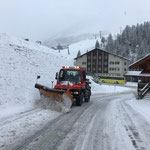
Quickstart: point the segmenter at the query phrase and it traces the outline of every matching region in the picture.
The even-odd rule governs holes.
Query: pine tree
[[[113,39],[112,34],[109,34],[108,39],[107,37],[107,41],[106,50],[107,50],[111,52],[113,52],[114,48],[113,47]]]
[[[100,48],[100,45],[98,40],[97,39],[95,46],[95,48]]]
[[[77,54],[77,56],[78,58],[81,54],[80,49]]]
[[[101,41],[104,45],[106,41],[105,37],[104,36],[103,38],[102,36]]]
[[[131,63],[144,56],[150,53],[150,22],[144,22],[143,24],[139,24],[131,26],[126,26],[124,30],[123,30],[121,34],[117,34],[116,38],[114,40],[111,34],[110,33],[106,40],[107,41],[106,44],[105,48],[106,50],[114,53],[118,55],[120,55],[126,57],[131,60]]]

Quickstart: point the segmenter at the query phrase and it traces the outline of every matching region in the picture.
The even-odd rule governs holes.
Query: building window
[[[90,71],[90,68],[88,68],[88,71]]]
[[[115,63],[111,61],[110,64],[114,64]]]
[[[88,62],[88,65],[92,64],[90,63],[92,62]]]
[[[109,68],[110,72],[112,68]]]
[[[97,63],[93,62],[93,66],[97,65],[95,64]]]
[[[91,56],[88,56],[88,59],[91,59]]]
[[[128,69],[124,68],[124,72],[125,71]]]
[[[96,56],[94,56],[93,59],[96,59]]]
[[[103,57],[99,56],[99,60],[100,59]]]
[[[82,62],[82,65],[86,65],[86,62]]]
[[[104,65],[108,65],[108,62],[104,62]]]
[[[126,62],[124,62],[124,65],[126,65]]]
[[[118,68],[118,72],[120,69],[121,68]]]
[[[107,68],[105,66],[104,71],[107,71]]]
[[[114,63],[119,65],[121,63],[117,61]]]
[[[107,59],[108,58],[106,54],[104,58]]]

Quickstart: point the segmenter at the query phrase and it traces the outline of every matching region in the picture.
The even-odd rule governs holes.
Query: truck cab
[[[90,99],[91,91],[91,87],[89,86],[90,82],[89,83],[87,79],[86,81],[86,70],[81,67],[76,66],[72,67],[67,66],[63,66],[58,75],[58,72],[56,76],[57,82],[57,83],[54,88],[57,89],[65,90],[69,90],[73,97],[76,102],[76,105],[81,106],[83,101],[83,98],[87,103]]]

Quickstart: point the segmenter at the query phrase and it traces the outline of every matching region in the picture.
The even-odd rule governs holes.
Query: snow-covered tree
[[[77,56],[78,58],[81,54],[80,49],[77,54]]]
[[[107,39],[107,43],[106,48],[108,51],[113,52],[113,48],[114,50],[113,45],[113,38],[111,33],[110,33]]]
[[[95,48],[100,48],[100,45],[98,39],[95,44]]]
[[[126,57],[131,60],[131,63],[136,60],[150,53],[150,22],[144,22],[143,24],[139,24],[131,26],[126,26],[124,30],[123,30],[121,34],[117,34],[116,38],[114,40],[111,34],[110,33],[106,40],[107,41],[106,44],[105,49],[116,54]]]

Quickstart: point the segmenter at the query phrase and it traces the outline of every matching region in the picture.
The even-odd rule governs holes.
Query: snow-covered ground
[[[63,114],[47,109],[43,109],[37,106],[36,104],[39,97],[39,92],[34,87],[37,75],[42,76],[38,82],[51,87],[51,80],[54,80],[56,72],[64,65],[73,65],[73,58],[76,57],[78,50],[80,50],[82,54],[95,45],[95,40],[87,40],[70,45],[70,55],[67,55],[67,50],[60,53],[49,48],[13,37],[11,37],[5,34],[0,34],[0,108],[0,149],[4,150],[7,149],[11,149],[11,145],[15,146],[15,144],[20,142],[36,133],[40,130],[44,128],[46,124],[56,118]],[[91,80],[91,87],[94,98],[90,106],[90,110],[94,115],[95,110],[97,116],[99,116],[99,111],[92,109],[99,107],[97,101],[105,98],[107,102],[107,96],[110,101],[113,100],[109,105],[105,117],[107,117],[103,125],[107,124],[107,126],[103,132],[101,127],[100,129],[103,133],[104,139],[106,135],[117,135],[117,140],[123,145],[119,144],[119,148],[126,149],[130,148],[133,149],[133,145],[127,140],[122,139],[124,136],[134,138],[138,145],[143,146],[140,142],[141,139],[145,141],[146,147],[150,148],[148,141],[150,138],[149,130],[150,120],[150,112],[149,110],[150,104],[149,100],[137,101],[135,97],[137,83],[127,83],[128,88],[126,87],[121,87],[113,85],[100,85],[94,82],[91,77],[87,77]],[[92,120],[90,126],[88,126],[86,130],[89,134],[85,134],[86,132],[80,135],[82,140],[85,135],[85,138],[82,146],[80,148],[80,138],[76,141],[79,142],[77,149],[86,149],[86,144],[89,140],[94,126],[94,121],[98,127],[94,129],[93,133],[97,134],[100,123],[98,123],[95,116]],[[139,135],[135,136],[133,131],[131,136],[130,125],[125,124],[131,124]],[[83,120],[84,127],[86,127],[86,121],[89,121],[81,118],[81,124]],[[117,145],[116,141],[112,140],[112,144]],[[129,147],[124,147],[124,143],[129,144]],[[125,126],[128,133],[125,132],[124,127]],[[85,113],[82,117],[87,116]],[[78,121],[76,125],[77,127],[79,122]],[[76,130],[71,131],[76,133]],[[102,142],[109,142],[107,140]],[[120,96],[117,98],[114,96]],[[105,100],[103,105],[105,106]],[[89,111],[89,117],[91,115]],[[107,148],[110,148],[108,144]],[[114,115],[109,115],[111,113]],[[87,105],[84,105],[85,108]],[[140,140],[138,140],[139,136]]]
[[[13,115],[8,118],[4,120],[0,120],[0,149],[3,150],[11,149],[11,145],[15,146],[14,145],[19,143],[23,141],[21,140],[28,138],[33,135],[38,131],[45,127],[46,124],[50,121],[62,114],[57,112],[55,112],[47,109],[35,109],[30,111],[29,111],[21,113],[22,114]]]
[[[70,54],[69,58],[70,57],[72,59],[76,58],[77,56],[78,51],[80,50],[81,54],[81,55],[87,52],[88,51],[89,51],[95,48],[95,46],[96,40],[99,40],[97,39],[88,39],[86,40],[72,44],[69,46]],[[64,55],[67,55],[68,53],[67,49],[65,49],[60,52],[60,53]]]
[[[131,99],[127,101],[126,100],[126,104],[130,106],[131,108],[132,106],[132,108],[136,113],[140,114],[143,118],[145,120],[150,123],[150,98],[149,100],[145,100],[143,97],[143,100],[137,100],[134,95],[133,95]]]
[[[39,94],[38,90],[34,88],[35,82],[36,84],[36,79],[37,75],[41,75],[41,79],[38,81],[48,86],[51,86],[51,80],[55,80],[55,73],[64,65],[73,65],[73,61],[72,61],[66,56],[61,54],[57,55],[53,50],[43,46],[41,46],[38,44],[30,43],[30,42],[15,38],[16,37],[11,37],[5,34],[1,34],[0,37],[0,71],[1,69],[0,78],[0,118],[3,118],[11,114],[21,112],[33,108],[36,100],[37,99],[39,98]]]
[[[134,87],[136,88],[137,86],[137,82],[128,82],[124,85]]]
[[[38,98],[39,100],[39,94],[38,90],[34,88],[36,81],[37,74],[41,76],[41,78],[38,82],[51,87],[51,81],[54,80],[55,82],[55,73],[64,65],[68,65],[72,66],[74,61],[73,60],[76,56],[79,49],[83,53],[95,46],[96,39],[87,40],[79,42],[75,44],[70,45],[70,55],[67,54],[67,50],[64,50],[59,53],[52,49],[40,45],[36,43],[32,43],[18,38],[10,36],[6,34],[0,34],[0,68],[1,72],[0,77],[0,90],[1,88],[0,97],[0,107],[1,111],[0,114],[0,118],[4,118],[10,115],[14,114],[28,110],[33,109],[35,103]],[[93,91],[103,92],[109,89],[104,86],[97,88],[96,85],[92,86]],[[114,92],[120,90],[112,86]]]
[[[93,94],[100,93],[118,93],[125,92],[136,91],[133,89],[125,87],[121,87],[115,84],[113,84],[107,85],[109,84],[106,85],[102,84],[98,84],[96,83],[92,80],[93,78],[89,76],[88,77],[89,81],[90,79],[91,85],[91,89]]]

